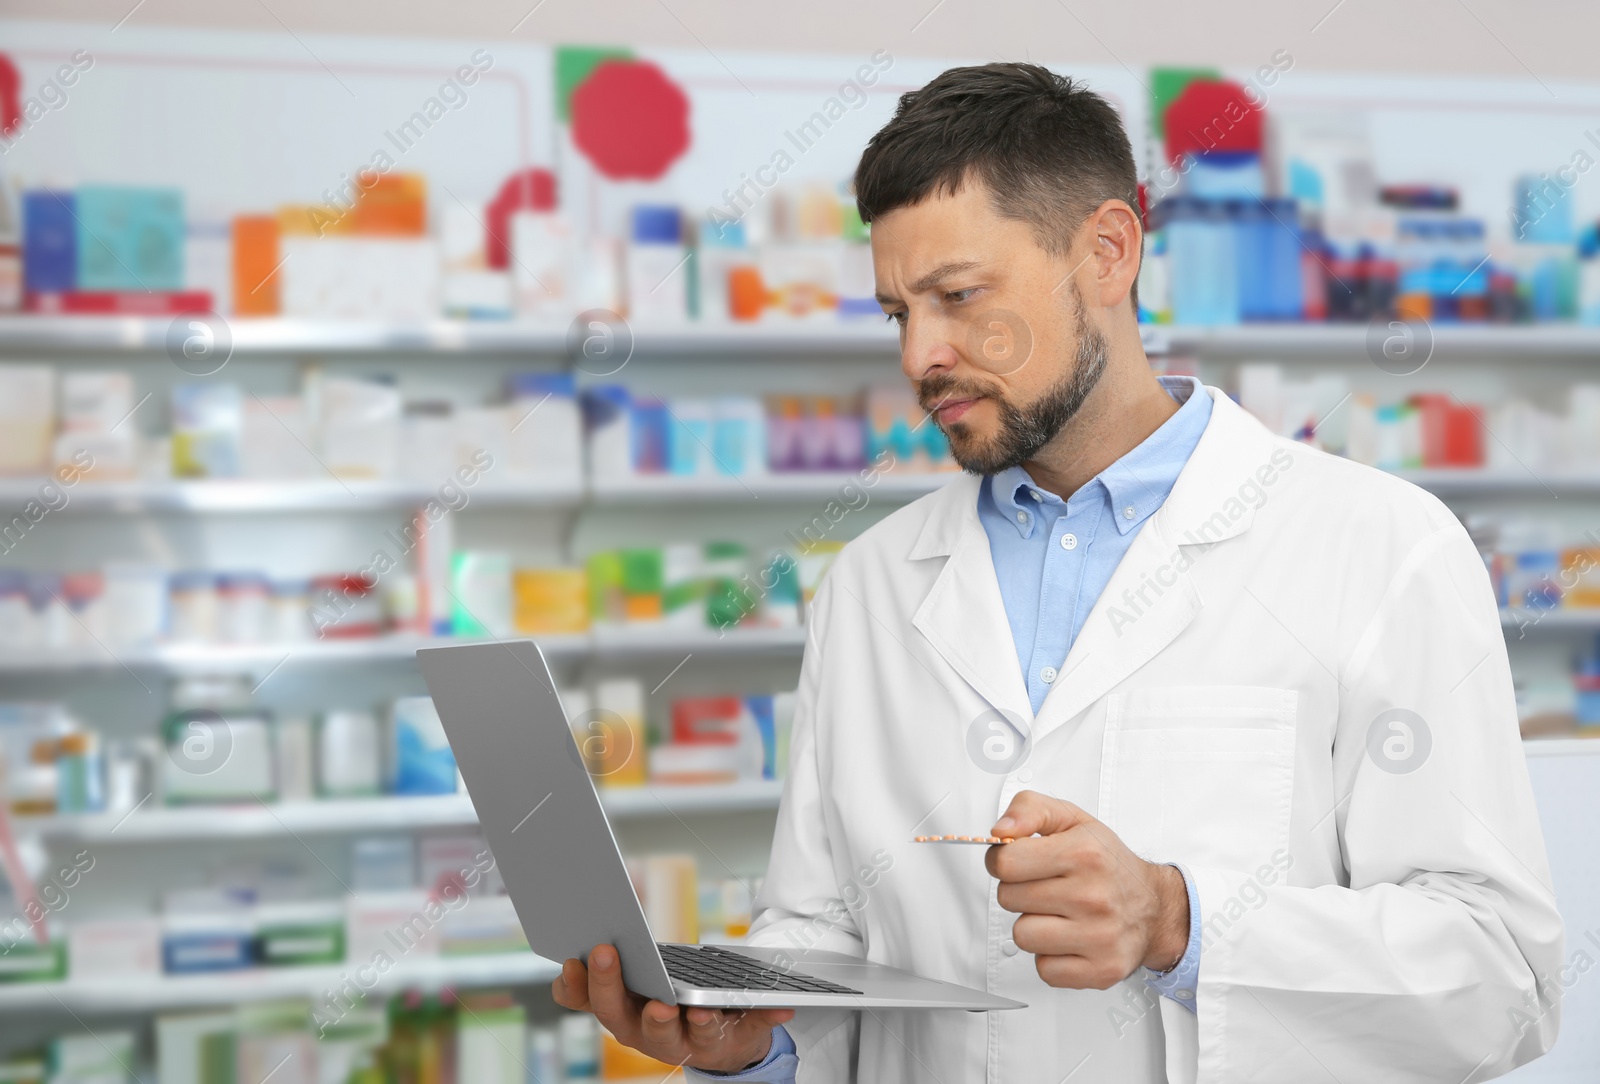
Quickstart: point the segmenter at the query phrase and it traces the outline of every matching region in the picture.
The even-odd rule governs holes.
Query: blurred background
[[[1148,238],[1139,294],[1151,364],[1219,386],[1279,432],[1410,478],[1445,499],[1477,538],[1502,606],[1526,746],[1568,929],[1569,968],[1540,980],[1566,995],[1566,1035],[1522,1080],[1600,1078],[1600,980],[1600,848],[1594,845],[1600,721],[1600,92],[1591,57],[1600,11],[1588,4],[1339,0],[1274,5],[924,2],[753,7],[709,0],[473,4],[8,0],[0,10],[0,743],[8,877],[0,894],[0,1081],[348,1084],[663,1079],[673,1068],[639,1060],[548,999],[555,966],[527,951],[412,657],[444,638],[534,637],[544,646],[659,938],[735,941],[746,933],[780,795],[807,602],[839,546],[955,469],[900,377],[895,336],[875,306],[869,248],[848,185],[860,149],[905,93],[952,64],[1029,59],[1084,79],[1121,109],[1140,167]]]

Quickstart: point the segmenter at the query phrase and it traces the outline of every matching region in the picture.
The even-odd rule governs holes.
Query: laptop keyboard
[[[864,996],[861,991],[802,974],[770,968],[747,956],[715,946],[688,946],[661,942],[658,947],[670,976],[699,988],[837,994]]]

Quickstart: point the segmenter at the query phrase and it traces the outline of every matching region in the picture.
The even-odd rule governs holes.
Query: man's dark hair
[[[1030,224],[1041,246],[1057,257],[1066,254],[1073,234],[1097,206],[1111,198],[1124,200],[1138,215],[1137,174],[1129,140],[1115,107],[1082,84],[1033,63],[995,63],[946,70],[922,88],[902,95],[894,116],[868,143],[854,177],[860,218],[866,221],[941,193],[954,194],[973,177],[987,186],[998,214]]]

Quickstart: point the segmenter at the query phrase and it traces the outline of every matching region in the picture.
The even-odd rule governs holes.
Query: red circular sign
[[[658,178],[686,151],[690,143],[689,106],[686,94],[652,63],[626,60],[607,60],[598,65],[590,76],[572,93],[571,106],[574,142],[604,176],[614,180],[653,180]]]

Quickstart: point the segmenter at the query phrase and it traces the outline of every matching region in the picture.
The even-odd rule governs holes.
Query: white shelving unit
[[[48,839],[100,845],[161,841],[217,841],[468,827],[478,824],[474,807],[466,794],[432,797],[386,797],[245,805],[139,809],[127,814],[60,815],[18,819],[14,826],[19,833],[37,833]],[[620,819],[776,810],[782,787],[781,781],[753,781],[732,784],[601,788],[600,795],[609,817]]]
[[[478,822],[468,797],[452,796],[140,810],[128,815],[53,816],[18,824],[54,848],[84,846],[106,851],[108,870],[180,853],[191,864],[228,851],[316,846],[331,855],[345,838],[366,834],[471,831]],[[646,521],[714,532],[758,522],[774,504],[794,506],[771,519],[775,532],[862,484],[854,471],[737,478],[653,476],[554,483],[487,480],[473,488],[466,518],[480,515],[497,547],[535,527],[569,543],[578,523]],[[311,480],[82,483],[72,488],[58,529],[84,539],[118,519],[189,541],[203,554],[245,533],[296,530],[415,507],[435,495],[430,488],[405,482]],[[407,325],[240,319],[228,323],[238,380],[277,380],[280,368],[307,361],[365,369],[391,365],[402,379],[434,380],[453,365],[482,376],[508,366],[571,367],[566,325],[435,321]],[[787,369],[809,366],[819,382],[857,363],[888,373],[898,353],[897,332],[880,320],[729,326],[632,326],[627,365],[615,373],[577,371],[580,380],[657,381],[686,372],[703,395],[747,371],[761,388],[775,387]],[[312,686],[360,666],[384,689],[420,648],[469,641],[409,636],[252,646],[169,645],[0,654],[0,685],[25,678],[66,683],[88,673],[278,672]],[[260,970],[139,980],[0,985],[0,1013],[129,1014],[318,994],[345,981],[342,966]],[[659,624],[597,629],[581,635],[535,637],[554,664],[638,663],[664,671],[693,659],[714,674],[779,673],[797,659],[806,639],[803,628],[712,631]],[[735,785],[601,790],[620,839],[653,848],[763,846],[782,783],[762,782]],[[125,366],[162,382],[172,317],[0,317],[0,359]],[[1369,328],[1362,325],[1143,328],[1149,352],[1197,356],[1204,365],[1272,358],[1290,364],[1367,364]],[[1431,365],[1501,361],[1571,367],[1600,362],[1600,327],[1434,327]],[[1600,498],[1600,472],[1533,470],[1433,470],[1401,472],[1401,476],[1451,500]],[[373,988],[380,996],[408,987],[536,985],[555,977],[556,966],[530,953],[403,960]],[[1600,627],[1600,610],[1502,614],[1508,641],[1543,644],[1523,651],[1553,651]],[[951,473],[878,475],[868,493],[883,508],[917,498],[949,482]],[[43,478],[0,478],[0,506],[18,509],[37,496]],[[1600,741],[1566,740],[1528,742],[1528,756],[1600,752]],[[295,534],[291,544],[317,545],[338,532]],[[725,876],[720,854],[706,874]]]
[[[234,355],[381,354],[399,357],[462,354],[513,354],[564,357],[567,352],[567,326],[513,321],[433,321],[404,325],[288,319],[229,319]],[[854,321],[814,320],[752,324],[628,325],[633,338],[633,357],[757,358],[763,355],[890,355],[898,349],[897,332],[885,321],[869,317]],[[1365,356],[1369,324],[1263,324],[1217,327],[1141,326],[1147,350],[1228,357],[1257,356],[1288,360],[1338,355]],[[181,317],[76,317],[0,316],[0,353],[67,354],[163,354],[169,327]],[[1433,357],[1444,361],[1525,358],[1579,362],[1600,360],[1600,327],[1574,324],[1508,325],[1432,324]]]
[[[568,349],[567,326],[525,322],[440,320],[404,325],[283,319],[228,319],[232,355],[337,354],[380,354],[398,356],[424,356],[462,354],[513,354],[564,357]],[[812,320],[746,325],[628,325],[635,357],[774,353],[825,355],[897,350],[897,331],[884,320],[868,318],[856,321]],[[0,353],[104,354],[165,353],[169,327],[183,317],[19,317],[0,317]]]
[[[0,984],[0,1013],[55,1012],[96,1015],[149,1012],[295,997],[317,999],[344,986],[353,965],[349,962],[336,966],[262,968],[201,974],[139,978]],[[560,973],[560,966],[530,952],[491,955],[402,958],[381,975],[373,968],[366,974],[376,976],[366,995],[382,997],[411,987],[431,992],[447,986],[523,985],[550,982]]]
[[[204,514],[310,512],[359,512],[419,506],[439,497],[434,489],[407,483],[326,479],[284,481],[233,480],[152,482],[81,482],[66,492],[70,501],[55,514],[91,511],[130,514],[158,512]],[[470,502],[480,507],[515,508],[571,508],[583,501],[585,490],[580,480],[565,481],[531,481],[512,484],[482,483],[470,492]],[[29,500],[36,499],[46,477],[0,479],[0,507],[20,507]]]
[[[8,652],[0,655],[0,675],[120,669],[147,669],[170,673],[254,672],[285,666],[375,664],[410,661],[419,649],[496,641],[483,639],[395,635],[389,636],[256,645],[168,644],[123,649],[98,645],[82,648]],[[589,633],[506,637],[507,641],[533,638],[553,663],[592,658],[624,660],[696,654],[717,657],[743,657],[795,653],[804,645],[804,628],[742,628],[720,633],[717,629],[653,624],[599,628]]]

